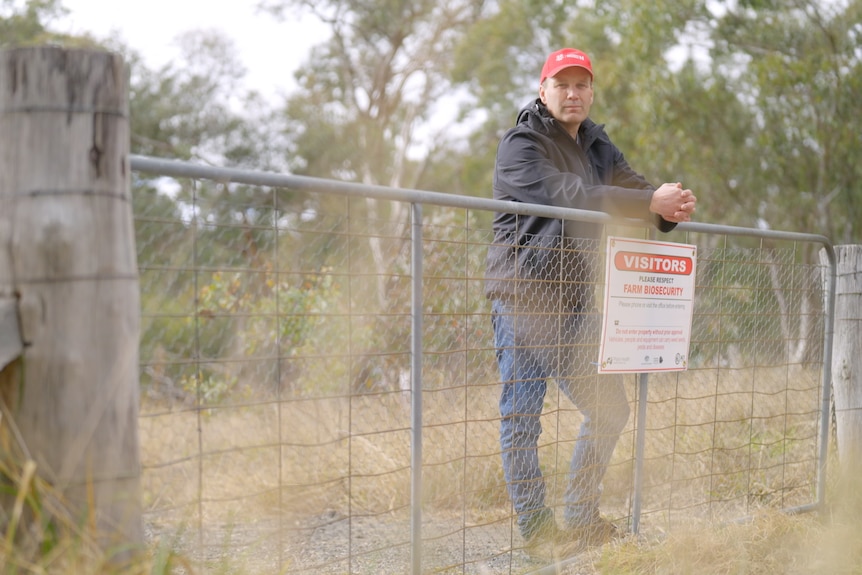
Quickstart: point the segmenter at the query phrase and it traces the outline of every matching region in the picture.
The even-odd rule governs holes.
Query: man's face
[[[588,117],[593,99],[593,93],[592,78],[589,72],[579,67],[568,67],[554,76],[546,79],[544,84],[540,85],[539,94],[540,98],[551,114],[555,118],[573,135],[575,135],[581,123]]]

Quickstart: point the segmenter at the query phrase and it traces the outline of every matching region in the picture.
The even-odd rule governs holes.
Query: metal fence
[[[131,161],[136,180],[134,207],[142,300],[141,382],[143,399],[140,419],[146,529],[152,540],[207,572],[256,573],[525,573],[544,570],[545,563],[524,552],[499,467],[499,380],[482,277],[494,210],[604,223],[614,234],[647,237],[641,223],[613,221],[605,214],[207,166],[136,156]],[[688,223],[665,237],[699,247],[689,370],[628,378],[633,414],[604,481],[603,509],[612,519],[642,534],[659,534],[703,522],[735,520],[767,507],[796,511],[814,510],[824,501],[834,281],[832,246],[821,236]],[[580,415],[552,385],[545,400],[540,456],[552,503],[559,504]],[[832,266],[819,265],[818,250],[826,251]]]

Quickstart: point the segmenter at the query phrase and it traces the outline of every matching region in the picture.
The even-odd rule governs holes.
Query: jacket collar
[[[536,97],[534,101],[522,108],[519,112],[516,123],[517,125],[526,124],[532,129],[549,137],[556,137],[561,134],[568,134],[551,115],[540,99]],[[597,140],[609,141],[604,131],[604,125],[596,123],[588,117],[580,126],[579,131],[582,146],[585,151]]]

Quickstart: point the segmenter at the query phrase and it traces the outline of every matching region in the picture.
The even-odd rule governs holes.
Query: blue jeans
[[[503,468],[508,491],[523,535],[528,536],[532,518],[545,508],[545,485],[539,465],[537,446],[541,430],[540,417],[549,378],[553,378],[561,390],[583,414],[583,420],[572,456],[564,494],[564,526],[571,527],[587,525],[598,520],[602,480],[620,435],[628,420],[630,412],[622,377],[597,374],[598,344],[601,317],[595,312],[586,313],[578,310],[564,313],[538,312],[495,300],[492,304],[492,323],[495,339],[496,355],[502,383],[500,437]]]

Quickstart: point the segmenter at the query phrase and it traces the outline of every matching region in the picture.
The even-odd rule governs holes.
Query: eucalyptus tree
[[[311,48],[309,57],[296,74],[298,87],[284,104],[284,133],[290,144],[288,161],[292,172],[373,185],[412,188],[429,179],[429,159],[454,138],[449,132],[459,96],[453,92],[450,77],[453,50],[472,23],[483,15],[484,2],[472,0],[265,0],[260,5],[283,19],[299,11],[309,12],[328,25],[330,35]],[[350,235],[326,234],[302,247],[309,260],[349,269],[352,300],[374,318],[354,328],[368,334],[362,345],[378,350],[404,346],[409,339],[405,330],[383,311],[402,309],[409,291],[405,279],[409,270],[409,205],[397,202],[382,202],[369,198],[349,201],[322,196],[307,199],[308,225],[331,226]],[[354,377],[354,386],[374,386],[373,378],[391,387],[402,375],[397,370],[369,366]],[[377,378],[362,376],[362,372],[388,372]]]
[[[147,174],[134,174],[139,262],[141,266],[145,309],[149,308],[142,345],[142,356],[186,357],[196,352],[214,358],[243,355],[261,340],[249,344],[249,310],[272,282],[273,259],[279,239],[275,230],[280,217],[291,208],[292,194],[287,191],[224,182],[179,180],[169,181]],[[243,89],[244,68],[231,40],[219,33],[206,30],[192,30],[178,36],[179,58],[154,69],[145,65],[138,54],[130,51],[132,152],[139,154],[224,166],[273,171],[282,169],[279,136],[272,128],[273,106],[260,95]],[[259,384],[267,378],[223,370],[196,372],[188,369],[172,374],[160,372],[157,377],[183,388],[200,384],[205,394],[216,400],[240,381]],[[195,342],[201,347],[197,352],[188,348]],[[279,339],[273,333],[266,346]]]
[[[190,160],[221,166],[261,169],[278,169],[276,134],[269,129],[272,110],[259,94],[245,91],[242,86],[245,71],[232,40],[219,33],[205,30],[191,30],[179,36],[180,57],[153,70],[144,64],[138,54],[128,53],[132,71],[130,109],[133,153],[173,159]],[[201,181],[183,182],[170,193],[186,213],[193,212],[216,227],[224,223],[217,236],[200,245],[199,261],[229,253],[241,253],[243,246],[252,250],[264,250],[265,234],[258,234],[253,230],[273,225],[273,192],[248,186]],[[150,176],[141,174],[136,180],[137,186],[154,185]],[[287,203],[288,194],[282,194],[281,198]]]
[[[856,224],[862,217],[862,168],[858,159],[862,143],[858,137],[862,127],[858,97],[862,84],[862,62],[859,57],[862,44],[862,2],[855,0],[818,1],[814,0],[795,0],[786,2],[751,1],[736,3],[717,3],[712,56],[725,69],[737,98],[754,112],[750,135],[739,152],[750,158],[750,178],[735,197],[746,210],[770,227],[822,233],[837,242],[858,242],[861,236]]]
[[[738,154],[745,159],[745,172],[730,196],[748,225],[823,234],[837,243],[859,242],[860,234],[857,223],[862,214],[862,168],[857,160],[862,147],[858,96],[862,83],[860,59],[862,3],[857,0],[816,1],[798,0],[779,2],[750,0],[742,2],[718,2],[710,4],[713,14],[711,57],[737,100],[750,110],[751,119],[747,137],[740,141]],[[788,279],[779,277],[780,266],[773,264],[773,250],[765,249],[763,255],[780,312],[779,329],[792,360],[806,358],[813,350],[808,348],[811,311],[822,304],[816,293],[781,288]],[[815,277],[818,245],[801,245],[795,262],[810,266]]]
[[[54,42],[73,39],[66,36],[50,30],[50,22],[66,13],[60,0],[0,0],[0,48],[16,46],[41,44],[49,41]]]
[[[313,47],[307,61],[296,74],[299,87],[285,105],[286,133],[291,142],[290,165],[295,172],[364,183],[400,187],[415,187],[423,172],[423,164],[445,141],[454,102],[449,77],[454,47],[471,23],[481,16],[482,2],[463,0],[433,1],[386,0],[373,2],[351,0],[268,0],[262,5],[282,18],[293,11],[309,10],[330,27],[330,37]],[[375,268],[381,273],[392,263],[394,254],[377,238],[371,236],[368,241]],[[394,222],[406,222],[406,205],[390,204],[388,218]],[[372,218],[380,219],[386,210],[374,200],[366,200],[365,208]],[[377,290],[380,305],[385,303],[385,287]]]

